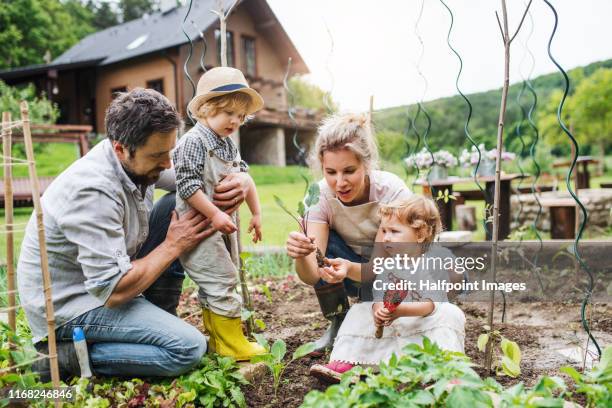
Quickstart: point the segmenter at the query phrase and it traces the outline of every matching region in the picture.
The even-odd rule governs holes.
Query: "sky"
[[[374,95],[375,109],[397,106],[456,94],[455,81],[460,62],[445,43],[451,17],[440,0],[267,0],[310,69],[309,80],[332,94],[343,110],[368,110],[370,95]],[[463,58],[463,70],[459,84],[464,94],[502,87],[503,83],[504,49],[495,14],[496,9],[501,14],[501,0],[445,0],[455,16],[450,42]],[[612,23],[612,0],[551,0],[559,15],[558,27],[552,46],[552,54],[565,69],[612,58]],[[542,0],[533,0],[530,12],[511,48],[510,83],[518,82],[530,72],[532,77],[557,71],[547,55],[547,44],[554,25],[553,13]],[[510,33],[515,31],[526,5],[526,0],[507,0]],[[414,28],[423,3],[422,13],[418,28],[423,44],[422,48]],[[526,53],[525,42],[535,57],[533,64]],[[420,59],[419,67],[426,81],[418,73],[417,64]]]

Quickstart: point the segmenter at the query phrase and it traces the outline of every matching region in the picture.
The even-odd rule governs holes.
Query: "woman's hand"
[[[289,233],[286,243],[287,255],[294,259],[298,259],[303,258],[314,252],[316,250],[316,246],[314,243],[314,237],[308,237],[300,232],[294,231]]]
[[[341,258],[329,259],[325,258],[325,260],[329,265],[319,269],[320,278],[329,283],[336,283],[341,282],[347,277],[349,269],[351,265],[350,261]]]

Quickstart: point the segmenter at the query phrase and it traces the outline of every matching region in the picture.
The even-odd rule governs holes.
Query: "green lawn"
[[[290,209],[295,209],[304,192],[304,183],[302,175],[312,179],[309,169],[292,166],[281,168],[270,166],[252,165],[250,171],[257,185],[263,213],[263,241],[255,246],[260,248],[268,246],[283,246],[289,232],[298,229],[297,224],[274,203],[274,195],[278,195]],[[50,144],[45,146],[37,154],[37,171],[39,176],[55,175],[67,168],[78,155],[76,147],[70,144]],[[242,242],[245,248],[254,247],[249,237],[246,233],[250,216],[247,206],[243,206],[240,211],[241,216]],[[406,180],[408,186],[412,186],[412,178],[406,175],[400,163],[382,163],[382,168],[395,173]],[[15,209],[15,223],[27,223],[32,210],[27,208]],[[612,182],[612,171],[602,177],[595,177],[591,178],[593,187],[599,187],[600,182]],[[484,215],[484,204],[481,200],[468,203],[476,206],[477,218],[482,221]],[[6,241],[4,234],[0,234],[0,259],[5,259]],[[476,189],[475,183],[468,182],[455,185],[455,190]],[[18,257],[23,231],[16,231],[15,238],[16,257]],[[23,166],[15,166],[14,171],[15,177],[27,176],[27,169]],[[479,222],[479,228],[474,235],[474,240],[484,240],[484,229]],[[4,211],[0,210],[0,222],[4,223]],[[559,183],[559,189],[566,189],[563,181]],[[418,193],[422,191],[419,186],[415,186],[414,191]],[[162,194],[158,191],[157,198]],[[16,228],[23,230],[23,226]]]

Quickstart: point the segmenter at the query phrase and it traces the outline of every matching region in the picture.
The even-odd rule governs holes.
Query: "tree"
[[[21,101],[27,101],[29,105],[29,113],[31,122],[37,124],[54,124],[59,116],[59,110],[56,104],[48,100],[45,95],[38,96],[35,87],[31,84],[22,88],[12,87],[0,80],[0,112],[10,112],[12,116],[12,120],[17,120],[21,117],[20,108]]]
[[[338,110],[338,106],[331,98],[329,94],[316,85],[309,82],[298,74],[289,79],[288,83],[289,91],[288,97],[289,103],[292,106],[310,109],[321,109],[325,111],[330,110],[334,112]]]
[[[151,13],[157,9],[156,1],[150,0],[121,0],[119,4],[119,8],[122,14],[122,21],[125,22],[140,18],[146,13]]]
[[[551,93],[547,101],[544,101],[543,105],[540,110],[537,123],[540,132],[544,139],[550,146],[554,147],[554,152],[557,153],[563,152],[565,154],[569,153],[569,146],[565,148],[567,137],[559,125],[557,117],[557,110],[564,92],[558,89]],[[563,114],[563,121],[573,127],[573,118],[570,117],[569,113],[572,103],[572,97],[570,96],[566,99]]]
[[[580,133],[584,135],[583,139],[588,143],[596,144],[599,148],[601,169],[603,170],[604,159],[606,150],[612,146],[612,100],[609,95],[612,95],[612,69],[599,69],[589,77],[580,82],[577,86],[573,99],[573,114],[577,129]]]
[[[20,103],[24,100],[28,102],[30,121],[35,124],[54,124],[59,116],[59,110],[56,104],[48,100],[45,95],[38,96],[35,88],[33,84],[20,88],[8,86],[0,79],[0,112],[10,112],[13,121],[20,120],[21,116],[20,107]],[[24,144],[16,144],[13,149],[14,156],[24,158],[25,156]],[[34,143],[34,151],[38,154],[42,153],[48,145],[40,143]]]
[[[102,30],[106,28],[114,26],[119,24],[119,15],[114,11],[109,2],[89,0],[88,1],[85,6],[93,13],[94,17],[93,22],[93,26],[98,30]]]
[[[563,121],[571,127],[572,133],[581,146],[581,153],[588,152],[592,144],[598,146],[601,156],[605,155],[605,150],[612,146],[610,135],[612,135],[612,104],[609,97],[612,91],[612,68],[600,68],[587,77],[581,76],[572,76],[573,86],[573,94],[569,95],[565,102],[563,114]],[[551,93],[548,101],[543,107],[538,120],[538,124],[543,135],[548,143],[555,147],[556,152],[561,151],[565,154],[569,153],[569,145],[567,137],[560,127],[557,120],[557,109],[563,94],[561,90],[556,90]]]
[[[0,8],[0,24],[3,28],[0,32],[0,54],[4,56],[0,61],[0,68],[12,68],[32,64],[43,63],[45,55],[48,51],[53,59],[76,43],[84,36],[94,31],[91,22],[93,17],[90,11],[77,0],[67,0],[63,2],[56,0],[14,0],[9,2],[4,2]]]

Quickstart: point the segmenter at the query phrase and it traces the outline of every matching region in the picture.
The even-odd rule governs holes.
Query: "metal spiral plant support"
[[[572,174],[575,169],[578,157],[580,152],[579,145],[577,141],[565,124],[561,115],[563,111],[564,104],[569,91],[569,78],[567,74],[553,56],[551,51],[551,47],[558,25],[558,15],[556,10],[552,4],[547,0],[543,0],[551,10],[554,16],[554,26],[548,42],[547,50],[550,59],[560,72],[564,79],[564,90],[563,95],[557,109],[557,120],[563,132],[567,135],[575,149],[575,153],[571,161],[570,168],[566,176],[566,186],[570,194],[576,203],[580,208],[582,217],[580,223],[573,245],[573,254],[575,258],[588,275],[589,282],[586,294],[581,306],[581,318],[583,327],[596,348],[600,359],[602,354],[600,347],[592,333],[586,318],[586,308],[591,298],[594,285],[592,273],[584,261],[580,254],[579,247],[579,243],[588,220],[588,211],[579,199],[571,185]],[[585,353],[589,350],[587,346]]]
[[[326,62],[325,68],[329,75],[331,83],[329,91],[326,92],[324,96],[324,103],[327,110],[327,114],[331,114],[334,110],[331,103],[331,95],[333,91],[334,87],[334,77],[332,72],[329,67],[330,61],[333,55],[334,51],[334,41],[333,36],[330,29],[326,22],[324,22],[326,30],[330,39],[330,44],[331,44],[329,53]]]
[[[422,136],[423,143],[426,150],[430,153],[432,161],[432,168],[433,166],[434,156],[427,142],[427,138],[431,129],[431,118],[423,104],[423,100],[428,88],[428,83],[426,78],[420,69],[420,65],[425,51],[424,43],[419,31],[419,26],[422,16],[424,8],[424,0],[421,0],[420,10],[419,11],[417,20],[415,21],[414,32],[419,42],[421,49],[418,61],[415,65],[418,74],[421,78],[423,80],[424,88],[420,98],[417,104],[418,108],[417,113],[413,122],[416,131],[416,123],[420,112],[422,112],[426,121],[426,126]],[[427,172],[426,179],[431,171],[431,167]],[[420,172],[419,168],[417,175],[418,176]]]
[[[543,212],[543,207],[539,198],[536,192],[536,186],[541,174],[541,167],[536,158],[536,150],[539,139],[539,130],[533,119],[533,114],[537,106],[537,95],[530,80],[526,80],[527,89],[534,99],[528,111],[528,117],[527,115],[528,122],[534,133],[533,141],[530,147],[530,154],[535,168],[535,172],[531,186],[531,192],[538,206],[538,210],[532,225],[532,229],[534,232],[539,243],[539,250],[533,261],[537,268],[539,252],[543,249],[543,241],[538,227],[538,223]]]
[[[417,105],[417,111],[413,119],[409,115],[409,128],[407,132],[408,137],[411,128],[417,139],[413,149],[409,152],[408,156],[413,154],[417,154],[420,146],[421,139],[421,135],[416,126],[416,124],[422,110],[420,104]],[[416,174],[411,186],[413,191],[420,175],[420,171],[419,167],[415,163],[414,167],[416,171]],[[409,145],[407,139],[405,144]]]
[[[289,96],[288,101],[289,99],[288,110],[287,108],[288,115],[292,123],[294,131],[292,139],[293,146],[298,150],[298,164],[304,163],[306,151],[298,142],[298,126],[297,122],[295,118],[295,109],[294,105],[295,101],[295,96],[292,90],[288,85],[288,79],[290,74],[292,61],[292,57],[289,57],[285,74],[283,80],[283,85],[286,91]]]
[[[535,270],[538,271],[538,266],[539,254],[543,248],[543,241],[537,225],[542,214],[543,210],[540,200],[536,192],[536,186],[541,173],[541,168],[536,157],[536,150],[539,139],[539,130],[533,119],[533,115],[537,106],[537,95],[530,79],[535,65],[535,58],[529,47],[529,41],[533,33],[533,19],[530,11],[528,13],[530,24],[530,30],[524,43],[525,50],[531,61],[530,68],[526,78],[524,78],[524,82],[530,95],[533,99],[527,113],[527,122],[533,132],[533,138],[529,149],[531,158],[535,169],[535,173],[531,185],[531,193],[538,206],[538,210],[533,223],[531,227],[539,243],[539,248],[534,257],[533,262]],[[542,288],[541,279],[540,284]]]
[[[204,59],[207,51],[208,45],[203,31],[199,30],[193,19],[191,21],[192,24],[198,32],[200,37],[202,41],[202,53],[199,62],[200,67],[202,70],[204,74],[207,70],[205,66]]]
[[[525,173],[522,164],[522,158],[525,153],[526,145],[522,130],[522,126],[524,122],[528,123],[533,131],[535,127],[534,137],[537,138],[537,129],[530,115],[532,110],[527,110],[521,102],[527,88],[527,80],[523,76],[521,71],[521,76],[523,80],[521,87],[516,100],[521,112],[521,119],[515,129],[515,133],[521,143],[521,147],[519,155],[518,166],[521,176],[517,187],[518,193],[519,210],[514,218],[515,225],[519,225],[520,221],[520,217],[524,208],[522,200],[520,198],[520,189]],[[533,262],[528,261],[534,272],[542,293],[544,293],[544,286],[537,266],[538,254],[537,252]],[[541,210],[541,205],[535,193],[535,180],[531,186],[531,191],[539,205]],[[533,148],[536,142],[532,142],[530,150],[532,151],[531,156],[535,163],[535,157],[533,153]],[[537,232],[540,244],[538,253],[542,250],[543,246],[541,238]],[[522,233],[519,237],[518,248],[522,245],[523,238]],[[538,175],[539,177],[539,167],[536,162]]]
[[[454,22],[454,16],[452,11],[444,1],[439,0],[449,13],[450,17],[450,23],[446,40],[449,47],[453,53],[457,58],[459,62],[459,69],[455,81],[456,89],[465,102],[468,108],[468,112],[464,126],[464,133],[470,142],[476,149],[478,153],[478,161],[472,175],[473,179],[481,193],[486,197],[488,194],[479,182],[476,176],[481,160],[481,152],[478,146],[470,134],[469,129],[469,124],[473,111],[472,104],[459,87],[459,82],[463,67],[463,62],[461,56],[451,44],[450,39]],[[500,291],[502,298],[502,322],[505,322],[506,314],[506,299],[504,291]],[[483,227],[486,231],[486,216],[483,220]]]
[[[188,55],[185,61],[183,66],[183,70],[192,88],[192,98],[195,97],[196,91],[196,87],[194,82],[192,78],[189,73],[188,64],[192,56],[193,52],[193,44],[192,40],[188,34],[185,29],[185,24],[188,18],[192,8],[193,0],[190,0],[187,12],[185,16],[181,25],[181,29],[183,33],[187,39],[189,43],[189,50]],[[194,126],[196,122],[188,109],[187,114],[189,118]]]
[[[514,219],[515,224],[518,225],[520,221],[520,217],[523,211],[523,204],[520,198],[520,190],[525,174],[522,164],[522,158],[525,153],[526,145],[522,131],[522,124],[527,118],[527,111],[521,101],[526,89],[525,81],[523,81],[520,89],[517,95],[516,101],[521,113],[521,118],[515,128],[515,134],[519,141],[520,141],[521,147],[520,151],[518,155],[517,166],[521,176],[518,181],[517,190],[519,194],[517,194],[518,202],[518,211],[515,216]],[[523,240],[522,234],[519,237],[519,248]]]
[[[474,148],[475,147],[478,153],[478,162],[477,162],[472,175],[474,181],[481,193],[486,197],[488,193],[486,191],[479,182],[477,178],[477,173],[481,162],[482,154],[478,146],[478,145],[472,137],[469,131],[469,124],[472,116],[473,110],[472,104],[466,96],[461,90],[459,86],[459,82],[463,67],[463,62],[460,55],[451,44],[450,39],[451,34],[454,22],[454,17],[452,11],[444,1],[440,0],[441,4],[448,10],[450,17],[450,24],[447,36],[447,44],[459,61],[459,68],[455,82],[456,89],[465,102],[468,108],[468,112],[464,126],[464,134]],[[486,231],[486,216],[482,223],[484,228]]]

